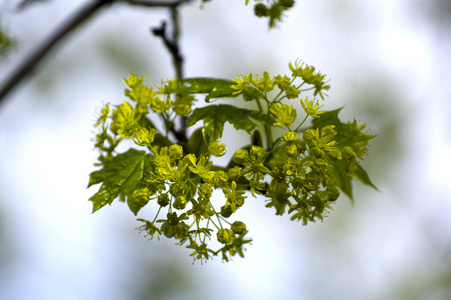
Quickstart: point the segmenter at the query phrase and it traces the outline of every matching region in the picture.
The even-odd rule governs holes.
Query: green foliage
[[[256,4],[254,6],[254,12],[255,16],[260,17],[267,17],[269,20],[269,24],[270,28],[275,28],[278,22],[282,21],[282,17],[284,16],[284,12],[293,7],[295,3],[295,0],[255,0]],[[246,0],[245,3],[247,6],[250,0]],[[262,3],[265,2],[266,4]]]
[[[4,30],[0,25],[0,61],[4,59],[13,48],[15,48],[16,44],[15,40],[12,39]]]
[[[220,254],[223,260],[228,261],[237,254],[244,258],[244,246],[251,242],[245,222],[234,219],[249,195],[266,199],[266,207],[273,208],[277,215],[289,214],[292,220],[302,221],[303,225],[325,218],[342,191],[352,200],[352,179],[357,178],[363,183],[375,188],[360,163],[367,152],[368,143],[374,136],[368,135],[364,125],[355,121],[343,123],[338,118],[339,109],[331,111],[322,111],[318,100],[303,95],[310,90],[323,99],[326,91],[330,88],[325,79],[314,67],[296,62],[288,64],[291,74],[272,76],[267,72],[260,76],[242,74],[233,80],[206,78],[171,79],[153,87],[145,86],[143,77],[131,74],[123,82],[128,86],[124,95],[130,99],[111,110],[108,103],[101,111],[95,125],[98,129],[94,145],[100,152],[98,165],[100,169],[91,173],[89,185],[101,184],[99,191],[90,198],[94,212],[118,198],[125,201],[135,216],[144,208],[149,208],[145,213],[154,215],[150,220],[138,218],[144,224],[137,228],[151,238],[163,236],[173,239],[192,250],[191,257],[203,261]],[[237,150],[226,166],[215,165],[213,157],[222,157],[228,148],[221,140],[226,121],[236,130],[242,130],[249,135],[249,145]],[[213,99],[231,97],[255,104],[255,110],[228,104],[210,104]],[[187,127],[202,124],[188,137],[174,129],[179,120],[188,117]],[[127,139],[136,146],[123,153],[116,153],[117,146]],[[203,99],[207,106],[194,108],[194,103]],[[160,119],[161,126],[154,126],[156,118]],[[311,126],[304,125],[309,118],[313,121]]]
[[[219,105],[212,105],[195,109],[189,119],[188,126],[189,127],[195,124],[202,119],[204,125],[203,132],[213,140],[220,139],[222,136],[225,122],[229,122],[236,130],[245,130],[250,135],[257,125],[251,118],[254,118],[258,120],[265,120],[265,115],[257,111],[241,108],[225,104],[221,104]],[[266,118],[270,120],[270,117]]]

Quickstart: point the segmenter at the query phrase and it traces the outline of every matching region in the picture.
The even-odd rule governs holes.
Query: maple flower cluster
[[[154,219],[138,218],[144,224],[137,228],[151,238],[163,236],[176,239],[180,245],[186,244],[194,259],[203,261],[220,254],[226,262],[237,254],[244,258],[244,246],[252,241],[246,237],[248,231],[245,223],[235,218],[249,195],[265,198],[267,207],[274,208],[277,215],[290,214],[292,220],[298,220],[305,224],[324,218],[331,209],[331,205],[342,192],[352,199],[351,178],[358,178],[364,183],[374,187],[359,162],[366,153],[370,136],[364,130],[366,126],[355,121],[344,124],[338,118],[338,110],[324,111],[317,100],[299,96],[310,90],[322,98],[330,87],[321,74],[313,67],[297,62],[288,64],[292,74],[272,76],[267,72],[256,76],[242,74],[233,81],[209,78],[171,79],[154,88],[143,85],[144,78],[131,74],[124,82],[127,86],[125,94],[133,103],[125,101],[111,111],[108,103],[102,110],[95,125],[99,130],[95,140],[100,153],[98,165],[103,168],[91,173],[89,186],[102,183],[100,189],[91,199],[95,211],[119,198],[125,201],[136,216],[146,206],[154,207]],[[236,129],[246,131],[250,137],[250,144],[236,151],[227,166],[215,166],[213,157],[225,156],[228,147],[221,139],[226,121]],[[210,99],[242,96],[244,101],[256,103],[255,110],[224,104],[213,104],[193,109],[195,98],[201,94],[209,104]],[[188,128],[202,121],[203,126],[193,131],[187,141],[179,141],[171,134],[176,118],[188,117]],[[130,149],[124,153],[116,154],[116,147],[124,140],[130,140],[142,150]],[[159,117],[164,129],[155,125],[154,115]],[[302,127],[310,116],[313,125],[306,128]],[[211,248],[212,238],[219,247],[216,251]],[[279,137],[272,137],[275,132],[281,133]],[[303,117],[298,118],[301,110]]]

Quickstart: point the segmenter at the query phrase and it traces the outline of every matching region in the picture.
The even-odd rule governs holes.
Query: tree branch
[[[166,30],[166,22],[163,21],[160,27],[156,27],[151,29],[152,33],[156,36],[161,38],[164,44],[172,58],[172,60],[176,75],[176,78],[181,79],[183,78],[183,57],[181,54],[179,43],[180,31],[180,25],[178,12],[178,8],[178,6],[171,7],[171,18],[173,30],[172,31],[172,35],[169,37]],[[179,142],[187,142],[186,130],[187,122],[188,121],[186,117],[181,117],[180,122],[180,127],[178,131],[173,125],[170,130],[175,136]]]
[[[176,7],[182,3],[188,1],[184,0],[164,1],[165,0],[160,1],[156,1],[136,0],[116,0],[116,2],[124,2],[128,3],[132,5],[137,5],[151,7]]]
[[[77,11],[39,46],[9,75],[4,83],[0,87],[0,106],[6,96],[28,76],[54,47],[56,45],[80,25],[94,15],[95,12],[100,8],[108,4],[109,5],[115,2],[122,2],[134,5],[138,5],[150,7],[167,7],[174,8],[184,2],[188,2],[190,0],[180,0],[166,1],[162,0],[158,1],[132,0],[93,0]]]
[[[78,26],[88,19],[101,7],[112,2],[112,0],[105,1],[92,1],[84,6],[78,11],[64,24],[51,35],[32,53],[21,64],[7,79],[0,89],[0,103],[6,95],[24,79],[28,75],[32,72],[39,63],[55,45]]]

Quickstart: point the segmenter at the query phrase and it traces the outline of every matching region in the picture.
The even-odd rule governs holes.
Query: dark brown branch
[[[161,0],[163,1],[155,1],[137,0],[116,0],[116,2],[125,2],[133,5],[137,5],[151,7],[176,7],[182,3],[188,1],[184,0],[167,1]]]
[[[64,24],[59,28],[32,53],[22,63],[7,79],[0,89],[0,103],[6,95],[24,79],[28,75],[30,75],[35,68],[40,62],[56,44],[82,23],[87,20],[101,7],[112,2],[112,0],[106,1],[92,1],[84,6],[78,11]]]
[[[162,22],[161,26],[150,29],[154,35],[161,38],[165,46],[169,52],[172,58],[174,68],[175,68],[176,77],[179,79],[183,79],[183,57],[181,54],[179,43],[180,31],[180,25],[178,11],[178,7],[171,7],[171,18],[173,29],[170,38],[167,34],[166,27],[166,22]],[[187,118],[183,116],[180,121],[180,128],[181,129],[177,130],[174,125],[169,130],[175,135],[176,139],[180,142],[186,142],[187,138],[186,134]]]
[[[188,2],[190,0],[182,0],[166,1],[162,0],[158,1],[132,0],[93,0],[76,12],[60,27],[51,35],[33,52],[9,75],[4,83],[0,87],[0,105],[6,96],[28,76],[32,73],[37,66],[53,48],[56,45],[80,25],[94,15],[95,12],[100,8],[108,4],[112,4],[114,2],[122,2],[134,5],[138,5],[150,7],[167,7],[174,8],[184,2]]]

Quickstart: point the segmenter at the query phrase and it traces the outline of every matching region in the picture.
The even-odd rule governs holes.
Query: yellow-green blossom
[[[298,139],[297,133],[292,131],[288,132],[285,132],[283,135],[283,140],[286,141],[294,141]]]
[[[174,111],[177,115],[186,117],[187,116],[191,113],[191,108],[195,100],[194,96],[188,95],[178,95],[173,104],[173,109]]]
[[[275,126],[282,127],[280,126],[290,127],[296,119],[297,115],[297,113],[293,106],[283,104],[279,103],[276,103],[271,106],[270,111],[271,113],[279,119],[279,122],[272,124]]]
[[[293,86],[289,86],[285,91],[285,95],[287,98],[288,99],[294,99],[298,97],[300,93],[299,89],[297,87]]]
[[[251,79],[252,82],[257,89],[262,92],[266,92],[265,93],[270,91],[273,90],[275,84],[274,80],[270,77],[269,73],[265,71],[263,75],[263,78],[260,78],[258,75],[254,78],[256,79]]]
[[[130,89],[125,89],[125,95],[131,99],[137,102],[136,109],[140,114],[144,114],[148,113],[148,109],[147,105],[150,104],[152,99],[154,98],[155,94],[152,88],[142,85],[145,78],[144,76],[140,77],[133,74],[129,74],[128,80],[124,78],[124,82]]]
[[[108,103],[103,107],[100,112],[100,116],[99,116],[95,125],[96,127],[102,124],[105,124],[109,116],[110,110],[109,103]]]
[[[287,76],[286,75],[282,77],[283,76],[279,75],[275,77],[275,84],[277,84],[279,88],[280,89],[284,91],[288,89],[290,87],[291,83],[291,79]]]
[[[237,91],[233,93],[233,95],[237,95],[243,92],[250,86],[252,79],[252,74],[246,75],[245,76],[242,72],[241,75],[241,76],[233,80],[236,83],[230,86],[231,88],[236,90]]]
[[[217,238],[220,243],[225,244],[230,244],[233,242],[234,236],[233,232],[229,229],[219,229],[217,233]]]
[[[112,117],[113,121],[110,127],[111,131],[116,134],[120,135],[124,138],[133,138],[138,128],[137,119],[135,112],[129,103],[125,101],[120,105],[113,111],[113,115]]]
[[[137,145],[144,146],[151,146],[151,144],[153,141],[156,133],[156,129],[154,128],[147,129],[145,128],[140,128],[138,132],[135,134],[134,141]]]
[[[303,108],[307,115],[308,115],[314,118],[319,118],[319,116],[317,115],[325,113],[325,111],[317,111],[324,105],[319,105],[317,100],[316,99],[312,100],[308,100],[308,97],[304,98],[306,99],[300,101]]]
[[[153,111],[158,113],[162,113],[168,111],[171,106],[170,96],[168,95],[166,98],[166,100],[164,100],[158,96],[151,99],[150,105]]]
[[[216,141],[211,142],[208,147],[208,150],[212,156],[221,157],[225,155],[227,151],[226,150],[226,145],[218,140],[214,140]]]

